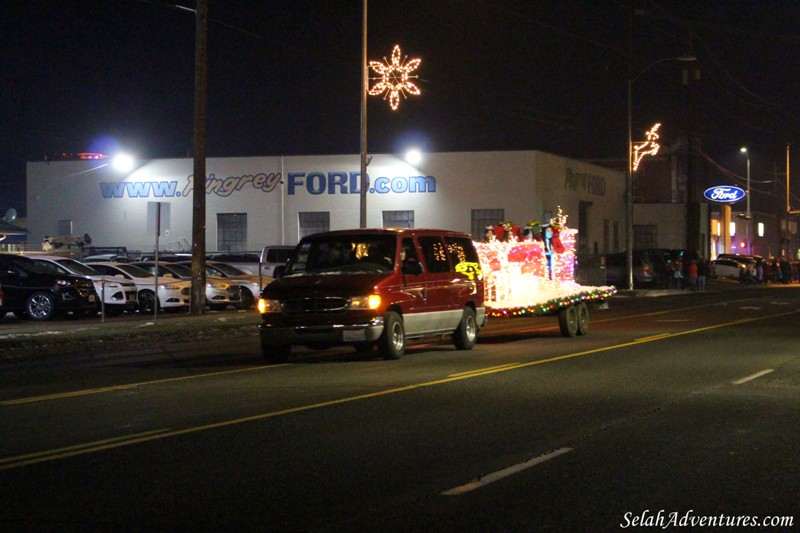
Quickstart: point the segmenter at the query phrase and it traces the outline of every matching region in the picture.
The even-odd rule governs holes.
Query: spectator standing
[[[676,259],[673,263],[673,270],[672,274],[675,282],[675,288],[679,289],[683,289],[683,265],[681,259]]]
[[[706,280],[708,273],[709,269],[709,265],[707,260],[700,258],[697,267],[697,290],[700,292],[704,292],[706,287]]]
[[[689,283],[688,288],[692,290],[697,290],[697,285],[698,275],[699,275],[697,262],[695,260],[691,260],[689,264],[687,269],[688,275],[688,281]]]

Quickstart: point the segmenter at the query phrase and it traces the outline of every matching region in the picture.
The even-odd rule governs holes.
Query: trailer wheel
[[[582,301],[577,307],[577,335],[587,335],[589,331],[589,311],[587,305]]]
[[[571,305],[562,309],[561,309],[558,315],[561,334],[566,337],[573,337],[577,335],[578,329],[578,311],[576,306]]]

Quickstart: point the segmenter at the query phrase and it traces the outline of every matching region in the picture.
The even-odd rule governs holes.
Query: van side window
[[[404,274],[412,274],[417,275],[422,274],[422,271],[414,242],[412,238],[403,238],[401,245],[401,269]]]
[[[428,271],[432,273],[450,272],[450,267],[444,245],[440,237],[420,237],[419,241],[422,248],[423,254]]]
[[[475,263],[478,267],[479,261],[477,253],[470,239],[463,237],[445,237],[445,240],[449,257],[452,265],[457,265],[463,263]]]

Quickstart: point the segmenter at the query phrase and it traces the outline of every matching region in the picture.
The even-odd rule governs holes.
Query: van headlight
[[[272,313],[277,313],[282,312],[279,300],[259,298],[257,306],[258,310],[261,314]]]
[[[378,294],[373,294],[368,296],[352,297],[350,300],[350,309],[369,309],[373,310],[379,308],[381,303],[381,298]]]

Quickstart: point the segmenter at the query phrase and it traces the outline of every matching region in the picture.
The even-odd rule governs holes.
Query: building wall
[[[536,151],[505,152],[437,153],[424,155],[424,161],[414,167],[394,155],[374,154],[369,165],[370,192],[367,196],[367,226],[381,227],[383,210],[414,210],[415,227],[437,227],[470,232],[472,209],[504,209],[506,220],[522,225],[531,220],[542,220],[546,213],[556,214],[559,206],[569,216],[568,226],[578,228],[580,202],[589,203],[586,242],[603,240],[602,220],[617,220],[624,229],[624,173]],[[59,221],[70,220],[72,235],[89,234],[96,246],[123,246],[138,250],[153,250],[155,239],[152,228],[148,228],[148,202],[169,203],[169,231],[159,239],[161,249],[187,249],[192,239],[192,159],[161,159],[141,162],[140,166],[127,174],[119,174],[102,161],[31,162],[27,168],[29,243],[38,243],[46,236],[58,235]],[[206,246],[209,251],[217,250],[217,213],[247,213],[247,249],[256,250],[265,244],[296,244],[299,235],[298,212],[329,212],[331,230],[358,226],[360,218],[359,155],[211,158],[206,161]]]

